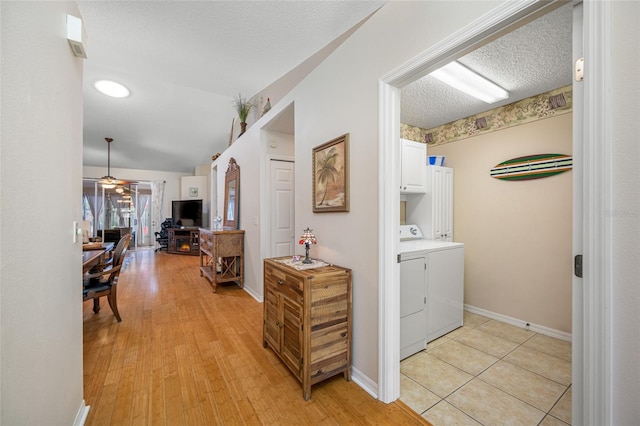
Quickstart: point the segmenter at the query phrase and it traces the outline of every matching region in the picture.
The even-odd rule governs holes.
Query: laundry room
[[[571,329],[572,226],[572,173],[569,167],[561,172],[546,174],[544,178],[512,180],[492,176],[492,169],[506,160],[547,153],[572,155],[571,86],[524,100],[507,108],[499,108],[484,114],[496,121],[501,114],[512,113],[519,108],[531,111],[533,105],[561,93],[569,105],[561,111],[550,111],[523,119],[498,129],[472,133],[460,138],[439,138],[437,143],[421,143],[426,149],[425,158],[442,162],[444,167],[429,166],[426,159],[418,170],[424,173],[425,191],[401,189],[400,212],[401,228],[412,225],[419,229],[424,239],[462,243],[464,247],[464,277],[463,306],[465,310],[570,341]],[[424,130],[401,125],[402,137],[424,138]],[[434,184],[441,189],[433,193]]]
[[[400,223],[420,228],[425,240],[442,240],[464,244],[464,310],[569,341],[572,329],[572,279],[573,173],[572,169],[573,139],[573,116],[572,7],[567,5],[499,38],[401,88],[400,138],[426,146],[421,167],[417,167],[418,148],[402,149]],[[430,189],[417,189],[415,182],[424,178],[414,173],[424,173],[425,185],[442,181],[446,188],[436,200]],[[510,176],[514,166],[520,167],[521,176]],[[433,173],[442,165],[447,174]]]

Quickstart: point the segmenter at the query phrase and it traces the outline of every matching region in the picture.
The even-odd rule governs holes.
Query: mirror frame
[[[224,200],[223,223],[223,230],[235,230],[239,228],[239,209],[240,187],[240,171],[235,159],[231,157],[225,176],[225,193]],[[230,187],[232,186],[234,196],[230,199]],[[230,208],[233,208],[232,214],[229,215]]]

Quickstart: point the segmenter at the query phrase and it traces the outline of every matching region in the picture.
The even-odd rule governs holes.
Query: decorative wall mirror
[[[239,192],[240,186],[239,182],[240,176],[240,170],[234,158],[231,158],[225,175],[225,193],[224,202],[223,225],[223,229],[228,230],[234,230],[239,228]]]

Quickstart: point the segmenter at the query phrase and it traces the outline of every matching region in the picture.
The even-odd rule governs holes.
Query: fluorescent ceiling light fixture
[[[95,83],[94,86],[97,90],[106,95],[111,97],[120,98],[125,98],[129,96],[130,92],[126,87],[119,83],[113,81],[105,80],[100,80]]]
[[[494,103],[501,100],[508,99],[509,92],[478,74],[456,61],[454,61],[431,73],[430,75],[462,92],[466,93],[487,103]]]

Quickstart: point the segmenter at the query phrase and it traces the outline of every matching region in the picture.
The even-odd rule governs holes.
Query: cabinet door
[[[441,212],[441,239],[447,241],[453,241],[453,169],[447,168],[443,168],[442,173],[440,187],[440,199],[439,203]]]
[[[400,358],[403,359],[421,350],[425,349],[426,345],[427,329],[427,318],[426,305],[427,301],[426,292],[426,278],[427,274],[426,267],[426,260],[423,256],[419,258],[404,260],[400,263],[400,352]]]
[[[445,210],[443,191],[444,173],[442,167],[434,167],[431,169],[432,177],[432,204],[433,232],[433,239],[438,240],[443,239],[444,231],[443,224],[444,226],[444,208]]]
[[[426,144],[407,140],[401,138],[401,193],[425,193],[426,165]]]
[[[300,376],[301,371],[302,347],[302,332],[301,328],[302,322],[302,306],[295,301],[287,297],[280,295],[282,313],[283,317],[282,338],[281,355],[285,363],[295,372]]]
[[[453,241],[453,169],[439,166],[429,166],[427,178],[427,191],[430,192],[431,203],[428,214],[429,225],[426,229],[425,238],[434,240]]]
[[[264,338],[273,349],[278,352],[280,351],[281,343],[281,330],[280,325],[282,321],[280,305],[280,295],[267,286],[265,286],[265,294],[264,298],[265,308],[265,319]]]
[[[403,317],[425,309],[426,288],[425,287],[426,261],[424,257],[414,259],[404,260],[400,263],[400,316]]]

